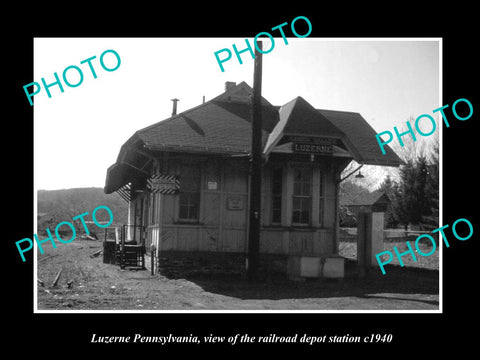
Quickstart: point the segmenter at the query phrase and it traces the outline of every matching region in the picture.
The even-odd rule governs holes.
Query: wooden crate
[[[145,269],[145,246],[141,245],[125,245],[121,249],[120,247],[118,256],[120,260],[120,265],[122,269],[126,267],[140,267],[141,269]]]
[[[117,264],[117,245],[115,241],[104,241],[103,244],[103,263],[110,264]]]

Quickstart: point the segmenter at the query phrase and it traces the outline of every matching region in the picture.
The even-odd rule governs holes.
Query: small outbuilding
[[[135,132],[121,148],[116,163],[108,168],[104,190],[108,194],[117,191],[129,202],[129,221],[135,230],[126,232],[135,242],[148,248],[154,245],[158,255],[199,257],[213,261],[223,258],[218,254],[228,254],[230,259],[245,259],[247,248],[249,175],[251,140],[251,106],[252,88],[244,82],[238,84],[227,82],[224,92],[211,100],[159,122]],[[308,258],[305,264],[312,262],[311,258],[319,259],[324,272],[329,259],[338,259],[338,193],[341,171],[353,160],[360,164],[387,166],[399,166],[401,161],[388,145],[384,156],[375,138],[376,133],[359,113],[318,109],[299,96],[283,105],[275,106],[262,97],[262,131],[263,165],[260,249],[261,257],[265,262],[271,260],[285,270],[292,267],[302,268],[302,259]],[[343,274],[336,266],[343,266],[343,262],[335,262],[331,272],[334,277]]]
[[[350,208],[354,213],[363,212],[385,212],[390,204],[390,200],[384,191],[377,190],[372,192],[361,192],[355,196],[351,197],[345,197],[344,201],[340,200],[341,204],[346,206]]]
[[[355,193],[346,193],[342,196],[340,196],[340,205],[343,209],[343,216],[341,219],[341,226],[356,226],[358,214],[362,212],[372,213],[373,212],[381,212],[385,213],[385,220],[390,216],[392,211],[390,198],[388,196],[384,191],[378,190],[371,192],[366,190]]]

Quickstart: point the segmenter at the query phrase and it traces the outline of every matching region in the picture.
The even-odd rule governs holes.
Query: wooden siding
[[[248,204],[248,162],[239,160],[217,160],[202,163],[202,178],[200,186],[200,205],[198,222],[192,223],[179,222],[179,195],[166,195],[158,194],[154,202],[147,191],[136,199],[139,207],[144,196],[151,200],[144,202],[150,211],[144,214],[148,220],[146,245],[155,244],[159,251],[189,251],[246,252],[247,245]],[[325,164],[312,163],[300,164],[313,168],[312,191],[312,225],[303,227],[293,227],[291,223],[292,218],[291,205],[293,182],[293,170],[298,164],[291,163],[284,165],[282,199],[282,224],[271,224],[271,167],[265,166],[263,184],[262,227],[260,245],[260,252],[267,254],[309,254],[322,255],[335,253],[334,230],[335,193],[334,174]],[[324,179],[324,211],[323,226],[319,221],[319,193],[320,175]],[[179,162],[168,167],[171,174],[178,173],[183,165]],[[151,207],[155,203],[157,219],[152,219]]]

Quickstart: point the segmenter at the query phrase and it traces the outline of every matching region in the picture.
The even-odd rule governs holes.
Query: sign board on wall
[[[240,196],[231,196],[227,198],[227,209],[230,210],[243,210],[244,206],[243,205],[243,198]]]
[[[297,136],[289,136],[289,141],[296,143],[308,143],[320,145],[333,145],[337,144],[338,140],[338,139],[333,138],[321,137],[317,137]]]
[[[152,193],[167,194],[174,194],[178,191],[180,187],[179,180],[176,176],[170,175],[154,175],[147,180],[148,188]]]
[[[218,183],[215,181],[209,181],[208,180],[207,185],[208,190],[217,190],[218,188]]]
[[[292,143],[292,151],[298,153],[321,154],[333,154],[333,145],[337,144],[337,139],[332,138],[320,137],[294,136],[289,136],[289,141],[293,142]]]
[[[332,154],[333,152],[333,147],[330,145],[322,145],[303,143],[293,143],[293,151],[296,152],[309,153],[316,154],[320,153],[325,154]]]

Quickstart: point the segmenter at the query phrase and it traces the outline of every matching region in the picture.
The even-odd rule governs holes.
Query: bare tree
[[[407,134],[408,128],[406,125],[399,130],[399,133],[406,133],[402,138],[403,146],[398,142],[393,143],[392,148],[401,158],[406,163],[398,169],[399,177],[396,188],[397,190],[395,195],[397,204],[395,214],[396,218],[407,227],[409,223],[414,224],[418,224],[421,228],[434,226],[438,221],[438,204],[439,190],[438,182],[439,136],[439,129],[429,136],[424,136],[417,131],[416,126],[411,126],[412,131],[415,135]],[[412,116],[409,119],[410,125],[414,124],[414,120]]]
[[[402,146],[396,135],[390,144],[392,148],[402,160],[406,162],[415,160],[423,156],[428,158],[431,150],[432,143],[438,142],[438,129],[433,133],[435,134],[425,137],[419,133],[415,125],[415,118],[411,115],[407,121],[410,123],[412,131],[414,135],[408,134],[400,137],[404,145]],[[397,129],[400,134],[407,133],[409,129],[406,124]]]

